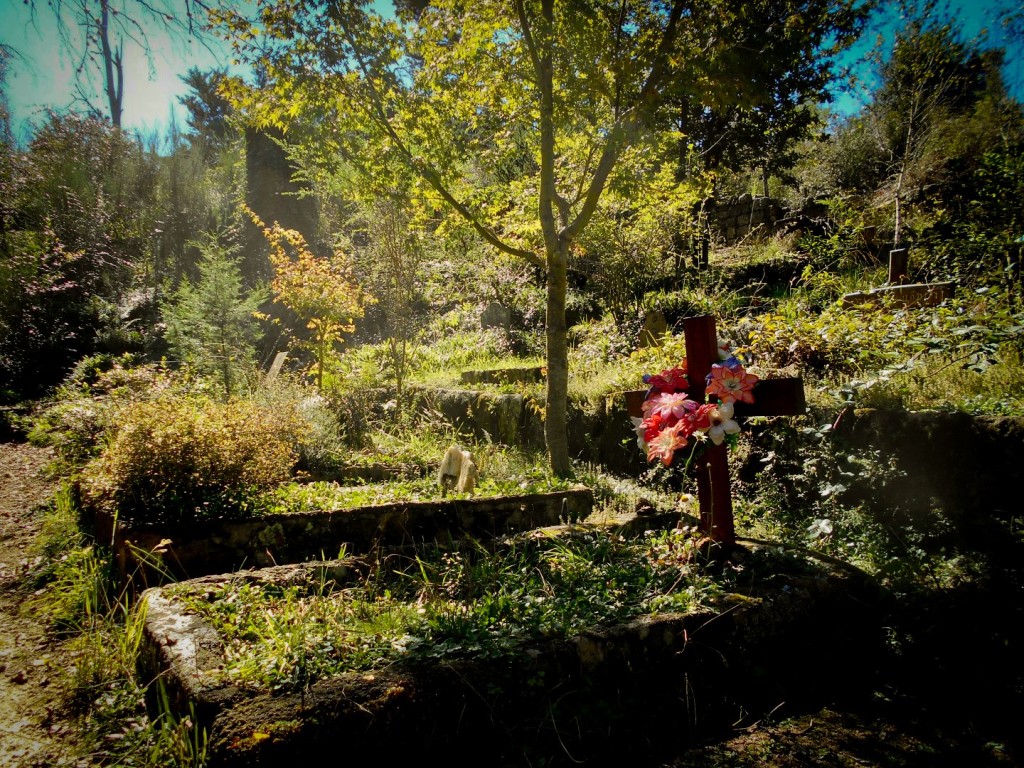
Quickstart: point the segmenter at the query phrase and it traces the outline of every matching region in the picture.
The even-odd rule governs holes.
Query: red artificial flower
[[[686,362],[684,359],[680,366],[665,370],[656,375],[644,375],[643,380],[651,389],[654,393],[663,392],[671,393],[688,389]]]

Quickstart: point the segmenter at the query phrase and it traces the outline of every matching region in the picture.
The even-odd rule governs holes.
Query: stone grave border
[[[383,760],[434,753],[481,760],[522,747],[518,739],[556,749],[565,736],[537,726],[554,714],[552,707],[570,705],[572,721],[584,736],[572,749],[609,750],[615,728],[615,743],[650,744],[653,738],[679,745],[725,731],[739,721],[836,682],[836,674],[855,686],[882,646],[876,615],[880,602],[877,586],[861,573],[815,562],[811,574],[776,573],[751,595],[738,595],[716,611],[645,616],[622,624],[590,630],[564,641],[534,642],[496,664],[485,659],[438,659],[433,662],[399,661],[379,671],[347,673],[318,681],[300,692],[253,691],[222,681],[211,684],[221,663],[221,638],[206,621],[178,610],[166,586],[145,591],[146,617],[139,670],[143,680],[161,679],[174,713],[192,717],[210,733],[211,756],[217,765],[289,765],[343,748],[346,758]],[[189,583],[212,590],[230,582],[290,585],[334,583],[340,587],[361,575],[357,559],[292,565],[206,577]],[[831,668],[829,676],[807,672]]]
[[[513,496],[457,498],[435,501],[402,501],[368,506],[237,519],[192,520],[173,524],[140,523],[118,518],[101,510],[94,515],[97,540],[112,546],[121,584],[133,581],[146,587],[170,578],[185,579],[247,567],[262,567],[337,556],[343,544],[349,552],[365,552],[377,545],[393,546],[424,541],[446,541],[466,535],[484,538],[585,519],[592,513],[593,491],[582,486],[568,490]]]

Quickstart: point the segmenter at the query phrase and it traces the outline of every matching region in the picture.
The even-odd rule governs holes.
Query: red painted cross
[[[729,477],[726,444],[716,445],[708,441],[703,452],[692,464],[697,482],[697,491],[700,516],[699,530],[709,539],[729,547],[735,544],[735,531]],[[684,333],[690,398],[698,402],[705,402],[706,378],[713,364],[719,361],[715,319],[709,315],[684,319]],[[800,377],[760,380],[753,390],[754,404],[735,402],[735,416],[785,416],[803,414],[806,408],[803,386]],[[641,407],[646,392],[628,393],[627,408],[632,416],[642,416]]]

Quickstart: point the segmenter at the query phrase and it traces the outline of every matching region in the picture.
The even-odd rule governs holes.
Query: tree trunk
[[[99,32],[104,68],[104,88],[107,96],[110,113],[111,121],[115,127],[120,128],[123,108],[123,63],[122,56],[123,46],[119,45],[116,53],[111,47],[109,37],[109,5],[107,0],[101,0],[101,12]]]
[[[895,209],[894,216],[894,229],[893,248],[899,248],[901,242],[902,232],[902,208],[901,203],[903,182],[905,171],[905,164],[901,166],[897,179],[894,197],[894,205]]]
[[[567,284],[568,243],[559,237],[557,249],[552,253],[548,253],[546,327],[547,384],[546,390],[545,441],[552,470],[557,477],[568,477],[571,471],[568,448],[567,431],[568,354],[566,318],[565,311]]]

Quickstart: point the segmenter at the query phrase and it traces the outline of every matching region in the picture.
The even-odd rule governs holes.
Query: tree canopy
[[[780,90],[778,81],[807,59],[824,75],[829,71],[829,54],[850,42],[860,18],[848,0],[813,0],[798,4],[763,4],[766,17],[750,22],[744,2],[697,4],[680,1],[574,3],[554,0],[403,5],[395,17],[382,16],[365,2],[298,3],[287,0],[261,0],[258,24],[226,11],[219,19],[242,57],[263,71],[268,87],[248,98],[236,91],[254,121],[295,131],[314,131],[325,163],[346,159],[372,175],[396,159],[417,174],[421,203],[437,210],[448,208],[464,218],[489,245],[542,269],[546,280],[546,343],[547,347],[546,440],[553,469],[564,476],[570,469],[566,438],[567,346],[565,307],[567,269],[575,243],[597,213],[602,195],[618,175],[676,127],[666,109],[683,93],[693,104],[752,103]],[[759,81],[746,73],[767,55],[780,59]],[[758,36],[735,34],[757,28]]]

